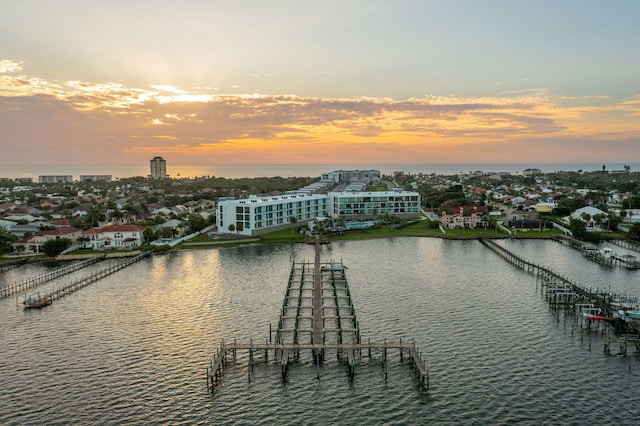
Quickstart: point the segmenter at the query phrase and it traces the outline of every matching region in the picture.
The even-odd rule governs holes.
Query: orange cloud
[[[213,93],[207,89],[189,90],[155,84],[148,89],[126,87],[116,83],[95,83],[75,81],[51,82],[23,75],[23,63],[0,60],[0,126],[6,130],[1,138],[9,159],[20,156],[24,147],[33,147],[35,158],[40,154],[42,161],[115,161],[141,162],[152,153],[177,158],[186,163],[285,163],[328,162],[357,163],[468,162],[533,160],[535,155],[541,161],[577,161],[576,155],[593,155],[592,161],[602,161],[601,155],[618,155],[630,162],[629,155],[640,160],[638,153],[627,154],[640,140],[640,97],[636,95],[617,103],[606,96],[557,97],[548,89],[505,93],[499,97],[430,96],[400,100],[385,98],[319,98],[288,95],[275,96],[259,94],[230,95]],[[588,145],[590,154],[578,147]],[[554,152],[558,159],[546,158]]]

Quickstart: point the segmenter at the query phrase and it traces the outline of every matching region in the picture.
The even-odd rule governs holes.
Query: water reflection
[[[585,335],[568,320],[549,311],[536,286],[535,277],[516,269],[475,241],[456,241],[422,238],[403,238],[388,240],[341,242],[322,247],[323,257],[341,260],[348,266],[347,277],[364,339],[414,340],[423,351],[431,372],[431,387],[427,395],[415,391],[412,374],[406,365],[393,363],[385,381],[380,364],[369,360],[358,368],[354,382],[348,380],[345,366],[333,359],[322,367],[320,382],[316,379],[313,365],[292,366],[287,384],[280,381],[278,366],[256,365],[256,381],[248,382],[246,359],[227,366],[220,392],[211,398],[206,394],[205,366],[221,339],[266,340],[270,324],[277,321],[292,262],[314,259],[311,245],[260,245],[173,253],[142,261],[60,300],[42,311],[23,311],[10,299],[0,300],[0,380],[5,385],[0,393],[0,424],[106,423],[321,424],[397,424],[416,423],[529,424],[560,423],[573,418],[578,423],[626,423],[639,414],[633,391],[639,377],[638,358],[604,356],[600,335]],[[580,281],[638,292],[638,271],[603,268],[584,259],[580,253],[552,241],[504,241],[505,246]],[[3,277],[36,273],[40,267],[29,266]]]

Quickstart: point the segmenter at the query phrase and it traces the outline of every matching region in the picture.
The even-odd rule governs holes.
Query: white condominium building
[[[398,191],[387,191],[385,192],[333,192],[328,194],[298,194],[269,197],[251,196],[247,199],[221,199],[218,203],[216,221],[218,232],[227,233],[233,233],[250,236],[287,228],[292,226],[292,218],[295,218],[296,226],[305,224],[319,217],[331,216],[335,218],[343,216],[347,218],[367,218],[386,214],[401,217],[418,217],[420,213],[420,194],[416,192]]]
[[[376,215],[382,215],[386,214],[401,217],[419,217],[421,208],[420,194],[416,192],[402,191],[385,191],[383,192],[332,192],[328,194],[329,202],[329,214],[335,218],[342,216],[349,218],[354,216],[363,217],[372,217]]]
[[[38,182],[41,183],[68,183],[73,182],[73,177],[70,175],[42,175],[38,177]]]
[[[292,226],[292,218],[294,218],[297,226],[307,223],[317,217],[325,216],[327,211],[327,196],[323,194],[295,194],[271,197],[265,197],[251,196],[247,199],[238,199],[222,200],[218,202],[216,221],[219,232],[228,232],[251,236],[286,228]]]

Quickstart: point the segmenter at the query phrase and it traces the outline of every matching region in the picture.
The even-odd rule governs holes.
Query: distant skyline
[[[165,158],[169,164],[200,165],[270,164],[592,163],[640,163],[640,25],[640,2],[635,0],[603,1],[462,0],[386,1],[375,0],[273,1],[137,1],[23,0],[4,3],[0,20],[0,168],[18,165],[98,166],[147,164],[155,155]]]

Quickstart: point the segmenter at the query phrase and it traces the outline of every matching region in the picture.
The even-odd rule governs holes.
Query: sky
[[[18,165],[134,165],[160,155],[172,164],[200,165],[271,164],[592,163],[640,163],[640,0],[321,0],[173,0],[22,0],[3,2],[0,17],[0,168]]]

